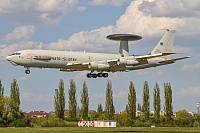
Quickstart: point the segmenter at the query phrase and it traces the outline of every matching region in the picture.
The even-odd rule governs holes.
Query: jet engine
[[[97,70],[108,69],[110,68],[109,64],[102,64],[91,62],[90,64],[89,62],[88,68],[93,70]]]
[[[140,63],[136,60],[130,59],[120,58],[119,60],[118,58],[117,64],[120,65],[136,65]]]

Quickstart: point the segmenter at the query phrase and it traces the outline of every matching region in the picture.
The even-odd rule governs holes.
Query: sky
[[[54,98],[55,90],[58,86],[60,79],[64,80],[66,100],[66,108],[68,108],[68,96],[69,82],[72,78],[76,83],[77,91],[76,95],[78,106],[81,107],[80,98],[83,83],[86,81],[89,93],[89,108],[93,110],[97,110],[97,105],[101,103],[105,108],[105,99],[106,85],[109,78],[112,81],[112,85],[114,104],[116,112],[120,112],[124,110],[127,103],[127,97],[129,90],[130,81],[134,82],[137,98],[137,103],[142,103],[142,93],[144,82],[148,81],[150,93],[150,110],[153,110],[153,92],[156,81],[159,85],[161,90],[161,104],[163,110],[164,102],[164,98],[163,83],[171,83],[173,94],[173,110],[176,111],[184,109],[191,111],[196,112],[196,104],[200,99],[200,48],[199,44],[200,28],[200,0],[173,0],[122,0],[118,1],[114,0],[28,0],[2,0],[0,3],[0,78],[5,89],[5,96],[10,95],[10,86],[13,79],[17,79],[20,91],[20,96],[21,102],[20,106],[22,110],[27,112],[35,110],[41,110],[49,112],[54,110]],[[40,49],[59,50],[80,51],[106,53],[118,53],[119,44],[106,39],[106,35],[118,33],[127,33],[140,35],[144,38],[138,41],[129,43],[130,54],[141,55],[150,53],[166,31],[159,29],[167,29],[177,29],[173,51],[179,53],[176,57],[187,56],[192,56],[192,58],[179,61],[174,64],[141,70],[125,72],[110,73],[108,78],[86,79],[86,72],[61,72],[56,69],[45,69],[31,68],[31,74],[25,75],[25,68],[21,66],[12,66],[9,62],[5,60],[6,56],[18,50],[29,49]]]

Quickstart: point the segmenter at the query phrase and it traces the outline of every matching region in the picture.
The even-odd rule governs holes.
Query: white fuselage
[[[96,53],[76,52],[64,51],[44,50],[23,50],[21,51],[14,52],[17,54],[13,54],[6,57],[6,59],[10,61],[12,64],[16,65],[20,65],[29,68],[29,67],[46,68],[56,68],[61,70],[62,71],[82,71],[86,70],[105,71],[110,72],[123,71],[127,71],[131,70],[142,69],[150,67],[154,67],[160,65],[156,62],[161,61],[165,59],[163,58],[159,58],[159,57],[151,59],[143,60],[145,61],[142,60],[135,65],[118,64],[118,65],[115,63],[112,65],[112,61],[113,62],[117,62],[120,58],[126,58],[121,56],[120,54],[108,54]],[[92,69],[89,67],[89,63],[94,63],[106,65],[110,65],[111,63],[112,67],[107,68],[105,70],[104,68],[100,69],[101,68]],[[131,58],[131,60],[135,60],[135,56],[128,56],[127,59]]]
[[[19,65],[27,67],[31,67],[48,68],[59,68],[57,69],[63,68],[67,68],[67,64],[70,63],[80,63],[98,61],[107,60],[111,59],[115,59],[120,58],[120,54],[109,54],[93,53],[79,52],[63,51],[45,50],[24,50],[16,52],[21,54],[19,55],[15,55],[9,56],[8,55],[6,59],[10,61],[12,63],[16,63],[14,64]],[[43,59],[42,57],[50,57],[50,59]],[[37,57],[36,59],[34,58]],[[41,59],[38,58],[40,58],[41,56]]]

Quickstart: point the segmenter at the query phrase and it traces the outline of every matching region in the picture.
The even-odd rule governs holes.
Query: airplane
[[[107,39],[120,42],[119,53],[117,54],[92,53],[82,52],[60,51],[50,50],[25,50],[17,51],[12,54],[7,56],[6,58],[11,64],[16,65],[24,66],[26,68],[25,73],[28,74],[30,73],[30,67],[41,68],[53,68],[58,69],[61,71],[71,72],[78,71],[91,71],[85,75],[89,78],[94,78],[101,77],[108,78],[108,72],[113,72],[113,73],[118,71],[123,72],[129,72],[127,71],[142,69],[154,67],[171,64],[176,62],[176,61],[192,57],[188,56],[177,58],[170,59],[170,55],[177,54],[172,52],[172,49],[174,41],[176,30],[166,29],[166,33],[164,35],[150,54],[146,55],[129,55],[129,48],[128,41],[134,41],[142,39],[142,37],[138,35],[130,34],[117,34],[107,35]]]

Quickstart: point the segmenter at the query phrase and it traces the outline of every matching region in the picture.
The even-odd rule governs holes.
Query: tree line
[[[4,96],[4,88],[0,79],[0,124],[1,128],[3,126],[7,127],[8,126],[17,126],[17,124],[21,124],[23,126],[29,125],[29,120],[26,120],[22,118],[24,118],[24,114],[23,113],[20,109],[20,93],[16,78],[15,80],[14,78],[13,81],[11,83],[10,96]],[[22,119],[25,121],[19,121],[22,120]]]
[[[68,109],[66,109],[66,98],[65,94],[64,81],[61,79],[55,92],[54,99],[54,109],[55,115],[43,118],[38,119],[25,117],[24,114],[20,108],[20,93],[16,78],[11,82],[10,96],[4,96],[4,88],[0,79],[0,126],[58,126],[77,126],[77,121],[84,120],[113,120],[117,121],[117,126],[149,126],[153,125],[158,126],[199,126],[200,119],[200,115],[195,118],[185,110],[180,110],[177,112],[176,119],[173,115],[172,96],[172,89],[170,83],[164,83],[164,112],[165,113],[161,114],[161,105],[160,88],[158,84],[159,83],[155,83],[153,94],[153,114],[150,113],[150,96],[148,83],[146,80],[143,85],[142,104],[137,103],[136,93],[134,85],[132,81],[130,82],[128,95],[127,98],[128,102],[125,105],[125,110],[119,113],[120,114],[115,114],[115,109],[113,101],[113,95],[112,84],[111,79],[107,81],[105,96],[105,107],[104,109],[101,103],[99,103],[96,110],[89,110],[89,97],[88,88],[86,82],[84,82],[82,87],[81,94],[80,103],[81,101],[81,107],[77,106],[76,90],[77,90],[74,80],[70,80],[70,84],[68,90]]]

